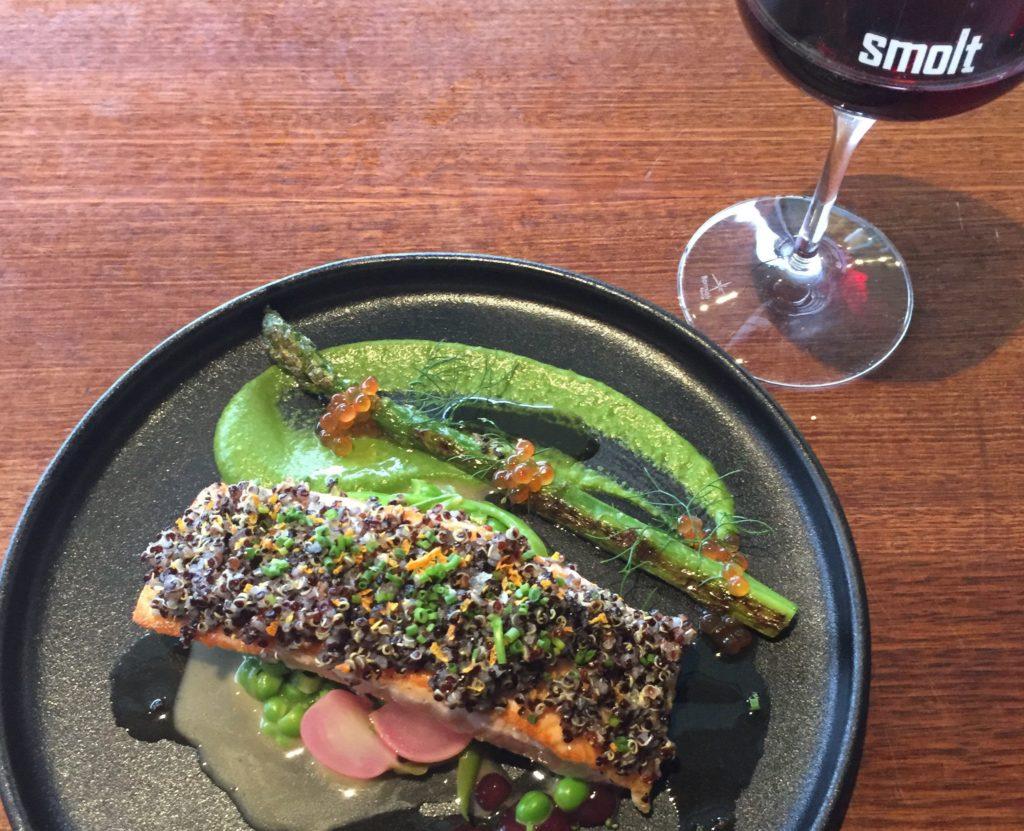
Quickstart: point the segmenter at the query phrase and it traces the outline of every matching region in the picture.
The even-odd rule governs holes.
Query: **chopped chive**
[[[506,663],[507,658],[505,650],[504,633],[502,621],[500,617],[496,615],[491,617],[491,624],[494,637],[495,654],[497,663],[500,665]]]
[[[277,577],[284,573],[290,566],[289,560],[282,558],[275,558],[262,565],[261,570],[264,576],[272,578]]]
[[[575,657],[575,662],[578,666],[582,666],[590,662],[596,655],[596,649],[587,649],[585,650],[580,650]]]

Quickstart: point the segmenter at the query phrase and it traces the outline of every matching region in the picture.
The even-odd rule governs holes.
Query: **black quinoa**
[[[245,482],[212,487],[142,555],[155,596],[151,605],[161,616],[179,621],[184,642],[215,628],[258,647],[311,652],[322,667],[343,667],[359,679],[413,671],[427,673],[434,698],[450,707],[481,711],[502,710],[514,701],[531,722],[546,712],[558,713],[565,742],[584,737],[598,749],[598,764],[629,775],[673,754],[667,728],[680,656],[696,635],[686,618],[634,610],[619,596],[586,581],[556,555],[535,557],[517,531],[501,534],[471,521],[464,513],[439,506],[423,511],[396,499],[386,504],[311,492],[306,485],[287,483],[271,489]]]

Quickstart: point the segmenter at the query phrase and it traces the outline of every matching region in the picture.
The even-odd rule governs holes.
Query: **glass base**
[[[791,387],[826,387],[848,382],[879,366],[895,349],[907,332],[913,305],[913,291],[903,259],[881,230],[838,206],[830,210],[828,232],[814,257],[804,258],[794,254],[795,236],[811,201],[805,197],[787,196],[751,199],[729,207],[705,222],[687,244],[678,268],[679,301],[688,322],[715,341],[760,381]]]

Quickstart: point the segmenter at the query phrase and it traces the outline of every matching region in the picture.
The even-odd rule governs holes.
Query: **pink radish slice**
[[[370,714],[370,718],[381,740],[392,750],[405,759],[420,763],[433,763],[449,759],[463,750],[469,743],[471,736],[453,729],[442,721],[433,710],[420,706],[393,702],[389,702]]]
[[[336,773],[356,779],[370,779],[379,776],[391,768],[398,761],[394,753],[375,733],[368,719],[370,704],[362,698],[350,692],[338,689],[331,691],[312,705],[302,718],[300,729],[302,741],[314,759]]]

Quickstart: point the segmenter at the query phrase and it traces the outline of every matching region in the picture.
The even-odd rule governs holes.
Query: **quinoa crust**
[[[681,655],[696,634],[686,618],[634,610],[619,596],[588,582],[556,555],[536,555],[515,529],[503,534],[440,505],[423,510],[397,498],[385,504],[314,492],[302,484],[285,483],[271,489],[244,482],[212,485],[141,555],[149,570],[134,616],[139,625],[223,648],[277,657],[374,693],[429,702],[456,718],[497,720],[519,738],[499,744],[531,755],[522,742],[539,743],[553,759],[587,767],[604,778],[630,788],[636,803],[644,808],[662,761],[675,753],[667,731]]]

